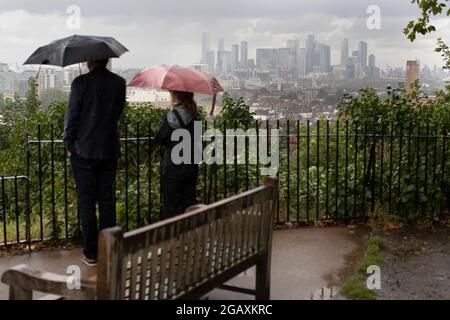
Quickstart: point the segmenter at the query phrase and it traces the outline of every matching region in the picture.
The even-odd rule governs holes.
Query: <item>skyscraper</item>
[[[217,66],[217,70],[219,75],[223,75],[228,74],[231,72],[231,58],[232,56],[231,51],[219,51],[218,53]]]
[[[306,75],[306,69],[305,60],[306,56],[305,52],[306,52],[305,48],[299,48],[298,52],[297,53],[298,74],[299,79],[300,78],[304,78]]]
[[[375,55],[371,54],[369,57],[369,68],[373,68],[376,67],[376,59]]]
[[[331,70],[331,50],[330,46],[323,44],[319,44],[317,48],[319,56],[319,63],[321,72],[325,73],[329,73]]]
[[[341,66],[346,66],[348,62],[349,54],[349,41],[347,38],[343,40],[341,50],[341,58],[340,62]]]
[[[218,38],[218,52],[226,50],[225,49],[225,39],[223,37],[219,37],[221,38]]]
[[[236,44],[232,46],[231,67],[233,71],[239,68],[239,46],[240,45]]]
[[[279,49],[274,49],[275,54],[274,57],[274,65],[275,69],[282,70],[288,70],[289,66],[289,61],[290,49],[288,48],[277,48]]]
[[[288,40],[287,43],[287,47],[289,50],[289,68],[290,70],[294,70],[298,72],[298,53],[300,45],[298,38],[293,40]]]
[[[215,72],[215,52],[213,51],[208,51],[207,56],[208,72],[212,74],[216,73]]]
[[[210,37],[209,33],[205,32],[203,32],[202,37],[202,54],[201,61],[199,62],[206,64],[208,63],[208,53],[210,50]]]
[[[242,42],[241,43],[241,56],[240,67],[243,69],[247,69],[248,67],[248,43],[244,41]]]
[[[406,77],[405,88],[409,93],[412,89],[416,81],[419,80],[420,67],[420,63],[417,61],[407,61],[406,73]]]
[[[275,65],[275,50],[277,49],[267,48],[261,48],[256,50],[256,68],[257,70],[262,71],[270,70],[275,68],[274,63]]]
[[[366,68],[367,67],[368,51],[368,47],[367,42],[361,41],[360,40],[358,47],[358,53],[359,63],[361,64],[362,68]]]
[[[367,74],[370,79],[379,79],[380,75],[379,69],[376,66],[376,59],[375,55],[371,54],[369,57],[369,62],[368,67]]]
[[[310,73],[313,69],[314,63],[315,49],[316,45],[315,36],[311,34],[307,36],[307,38],[305,47],[306,53],[306,63],[305,61],[306,69],[306,74]]]

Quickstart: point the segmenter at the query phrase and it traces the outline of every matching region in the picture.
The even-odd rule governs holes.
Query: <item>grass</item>
[[[364,258],[359,264],[355,273],[344,285],[341,290],[341,294],[348,299],[367,300],[374,300],[376,296],[375,292],[367,288],[366,283],[367,274],[366,273],[368,267],[374,265],[381,267],[384,263],[384,259],[381,252],[385,247],[385,243],[384,239],[378,236],[371,236],[368,242],[368,246]]]

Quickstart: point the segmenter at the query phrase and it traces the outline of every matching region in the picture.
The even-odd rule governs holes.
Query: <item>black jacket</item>
[[[65,119],[64,138],[64,144],[67,150],[84,158],[91,159],[116,159],[120,157],[120,144],[118,128],[118,122],[125,106],[126,96],[126,81],[121,77],[111,72],[105,68],[97,68],[89,73],[78,77],[73,81],[71,91],[68,108]]]
[[[156,138],[157,143],[163,147],[163,151],[161,163],[161,174],[166,177],[178,180],[190,179],[198,173],[198,165],[194,163],[194,152],[202,152],[198,148],[198,142],[194,141],[194,127],[195,121],[198,121],[198,115],[190,112],[182,105],[174,107],[164,118],[159,128]],[[177,165],[173,163],[171,157],[173,148],[181,142],[171,141],[172,133],[178,129],[184,129],[188,130],[191,136],[191,159],[190,164],[183,164]],[[176,112],[180,116],[181,124],[178,118]]]

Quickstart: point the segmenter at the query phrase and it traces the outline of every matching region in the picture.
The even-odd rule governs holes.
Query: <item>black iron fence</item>
[[[449,134],[447,130],[436,125],[361,123],[349,121],[329,121],[305,122],[288,120],[243,122],[237,122],[219,125],[215,122],[203,121],[203,137],[208,137],[208,129],[220,129],[223,139],[219,149],[223,151],[223,165],[201,163],[198,185],[198,199],[204,203],[211,203],[260,185],[263,181],[262,170],[267,167],[260,157],[278,143],[279,159],[280,198],[276,220],[280,222],[307,223],[322,219],[346,220],[384,214],[394,215],[413,220],[419,217],[437,218],[448,211],[450,181]],[[80,237],[80,224],[71,169],[61,140],[62,128],[57,126],[46,128],[39,126],[37,132],[29,134],[26,145],[26,177],[2,178],[1,220],[3,227],[0,236],[4,243],[51,239],[67,239]],[[150,123],[122,126],[122,155],[116,180],[116,195],[118,223],[127,231],[164,219],[160,195],[159,170],[160,148],[153,139],[156,127]],[[231,129],[242,129],[245,138],[227,133]],[[211,141],[203,141],[203,148],[207,148]],[[24,186],[20,188],[20,181],[25,181]],[[14,184],[9,190],[7,184]]]
[[[31,230],[30,219],[31,215],[29,197],[29,179],[25,176],[12,176],[8,177],[2,176],[0,179],[0,214],[1,232],[0,245],[15,243],[18,243],[31,240],[30,231]]]

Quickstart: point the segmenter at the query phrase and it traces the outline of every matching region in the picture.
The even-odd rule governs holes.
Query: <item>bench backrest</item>
[[[99,299],[174,299],[184,296],[192,290],[246,260],[270,253],[272,240],[273,218],[278,196],[278,184],[276,179],[267,179],[264,186],[162,222],[124,234],[119,227],[102,231],[99,242],[97,293]]]

